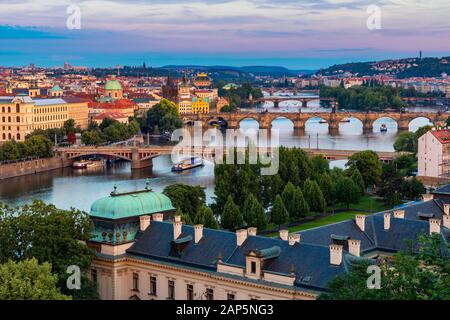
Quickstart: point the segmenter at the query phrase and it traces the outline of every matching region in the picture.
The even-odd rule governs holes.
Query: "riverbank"
[[[59,169],[71,166],[73,164],[73,160],[69,159],[62,154],[55,154],[55,156],[50,158],[45,158],[31,159],[9,163],[0,164],[0,180],[2,180],[33,174]]]

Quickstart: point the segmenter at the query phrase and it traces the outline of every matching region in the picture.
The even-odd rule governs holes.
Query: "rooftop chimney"
[[[349,239],[348,242],[349,253],[355,256],[359,257],[360,255],[360,247],[361,241],[359,240],[353,239]]]
[[[390,219],[391,217],[390,213],[384,213],[384,230],[389,230],[390,228]]]
[[[446,215],[450,215],[450,204],[444,204],[444,214]]]
[[[251,227],[247,229],[248,236],[256,236],[257,232],[257,228],[255,227]]]
[[[294,245],[296,243],[300,243],[300,234],[298,233],[292,233],[288,235],[288,239],[289,243],[290,246]]]
[[[196,224],[198,225],[194,225],[195,237],[195,243],[197,244],[202,239],[203,235],[203,225],[201,224]]]
[[[364,232],[365,230],[365,216],[363,215],[356,215],[355,217],[357,226],[358,226],[360,230]]]
[[[145,216],[140,216],[140,229],[141,231],[145,231],[150,224],[150,219],[152,218],[148,215],[143,215]]]
[[[449,229],[450,229],[450,215],[444,215],[443,218],[443,226]]]
[[[163,214],[161,213],[156,213],[152,215],[153,220],[155,221],[162,222],[163,220]]]
[[[342,262],[342,258],[343,246],[341,245],[334,244],[330,244],[329,248],[330,250],[330,264],[333,265],[340,265]]]
[[[429,231],[430,235],[434,233],[440,233],[440,227],[441,223],[440,219],[429,219]]]
[[[433,199],[433,194],[422,194],[423,201],[428,201]]]
[[[403,210],[395,210],[394,213],[394,218],[400,219],[404,219],[405,213],[405,211]]]
[[[179,216],[175,216],[175,220],[173,224],[174,241],[175,240],[181,235],[182,230],[182,226],[181,217]]]
[[[243,229],[241,229],[236,231],[237,245],[237,246],[241,246],[246,239],[247,237],[247,230]]]
[[[284,229],[283,230],[279,230],[279,235],[280,239],[284,240],[285,241],[289,240],[288,239],[288,237],[289,231]]]

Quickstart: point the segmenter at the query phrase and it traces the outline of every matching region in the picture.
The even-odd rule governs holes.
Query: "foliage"
[[[227,201],[225,204],[223,212],[221,218],[221,224],[224,229],[232,230],[237,229],[243,226],[244,223],[243,218],[238,206],[234,203],[233,198],[229,195]]]
[[[242,210],[244,222],[246,223],[247,227],[257,227],[258,230],[264,230],[267,225],[267,221],[264,209],[263,207],[256,198],[253,194],[249,194],[247,198],[244,203]]]
[[[365,186],[363,177],[360,171],[356,168],[354,168],[354,169],[349,172],[351,172],[351,176],[350,177],[357,187],[361,196],[362,195],[365,193]]]
[[[172,203],[175,208],[180,208],[183,213],[188,214],[194,221],[196,215],[199,211],[206,201],[205,188],[201,186],[195,186],[180,184],[173,184],[173,185],[166,186],[162,193],[169,197]]]
[[[348,162],[346,166],[352,171],[355,169],[359,170],[362,176],[366,187],[373,186],[377,185],[377,184],[381,178],[382,171],[382,167],[378,156],[375,152],[370,150],[358,152],[349,157]]]
[[[289,214],[283,202],[282,198],[278,195],[277,195],[274,203],[271,209],[271,216],[272,222],[280,227],[284,223],[288,222],[289,218]]]
[[[39,263],[49,262],[52,266],[52,272],[58,276],[58,287],[63,291],[65,287],[65,282],[68,276],[66,272],[68,265],[78,265],[84,274],[88,270],[95,253],[82,242],[89,240],[93,226],[88,214],[74,209],[68,211],[58,209],[54,206],[45,204],[41,201],[35,200],[32,204],[14,208],[4,205],[0,205],[0,264],[9,260],[20,261],[33,258],[37,259]],[[90,286],[82,285],[81,292]]]
[[[403,151],[408,152],[417,153],[417,142],[415,134],[412,132],[404,132],[400,133],[396,140],[394,144],[394,150],[398,152]]]
[[[52,268],[50,264],[46,262],[39,264],[36,258],[32,258],[17,262],[10,260],[6,263],[0,264],[0,300],[68,300],[72,297],[62,294],[57,287],[58,276],[52,274]]]
[[[218,225],[217,221],[214,216],[213,211],[208,207],[204,205],[202,205],[195,216],[194,220],[194,224],[202,224],[205,228],[218,229]]]
[[[183,124],[179,114],[177,105],[170,101],[166,99],[162,99],[159,103],[152,107],[147,113],[147,125],[150,131],[155,132],[163,132],[167,131],[172,132],[176,129],[181,128]]]
[[[281,196],[283,203],[288,212],[289,217],[293,220],[303,217],[307,216],[309,213],[309,206],[307,202],[304,197],[300,187],[294,187],[292,183],[289,181],[282,193]]]
[[[325,198],[324,198],[321,190],[316,181],[308,179],[304,182],[303,193],[307,203],[308,203],[309,207],[312,212],[320,213],[324,211],[326,206]]]
[[[131,120],[128,124],[122,123],[116,120],[109,118],[104,118],[100,124],[101,125],[96,125],[91,122],[89,125],[89,129],[82,133],[82,142],[87,145],[99,145],[106,142],[112,143],[126,140],[139,133],[140,129],[139,124],[136,120]]]
[[[52,157],[54,153],[52,141],[46,137],[42,135],[32,135],[27,138],[25,142],[17,142],[13,140],[5,142],[4,144],[0,146],[0,161],[7,160],[17,160],[24,159],[30,157],[34,157],[45,158]]]
[[[339,178],[335,186],[334,191],[334,197],[338,203],[344,203],[346,206],[346,208],[350,208],[350,204],[357,204],[362,194],[359,186],[350,178],[346,176]]]

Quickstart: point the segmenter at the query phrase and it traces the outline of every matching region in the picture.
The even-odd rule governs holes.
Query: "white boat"
[[[73,166],[74,169],[82,169],[87,168],[87,165],[89,161],[85,160],[81,160],[79,161],[75,161],[72,166]]]
[[[348,118],[344,118],[339,122],[344,123],[349,123],[350,121],[350,119]]]
[[[86,164],[86,168],[94,168],[103,167],[104,165],[104,161],[100,159],[95,159],[97,160],[92,160],[88,161],[87,166]]]
[[[202,158],[198,157],[191,157],[191,158],[180,161],[182,162],[177,163],[172,166],[172,171],[182,171],[205,165],[204,164],[204,162]]]
[[[387,130],[388,130],[386,125],[384,124],[382,124],[380,128],[380,132],[387,132]]]

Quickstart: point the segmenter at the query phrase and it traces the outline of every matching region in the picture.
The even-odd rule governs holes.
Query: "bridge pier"
[[[398,131],[408,131],[409,129],[409,121],[407,120],[399,120],[397,123],[398,127]]]
[[[363,122],[363,134],[369,134],[373,132],[373,124],[368,122]]]
[[[279,101],[278,100],[274,100],[273,102],[274,104],[274,108],[279,108]]]
[[[131,150],[131,169],[133,170],[135,169],[139,169],[151,167],[153,166],[152,159],[141,159],[141,157],[139,153],[139,149],[136,147],[132,147]]]
[[[302,100],[302,108],[307,108],[307,104],[309,102],[306,100]]]

